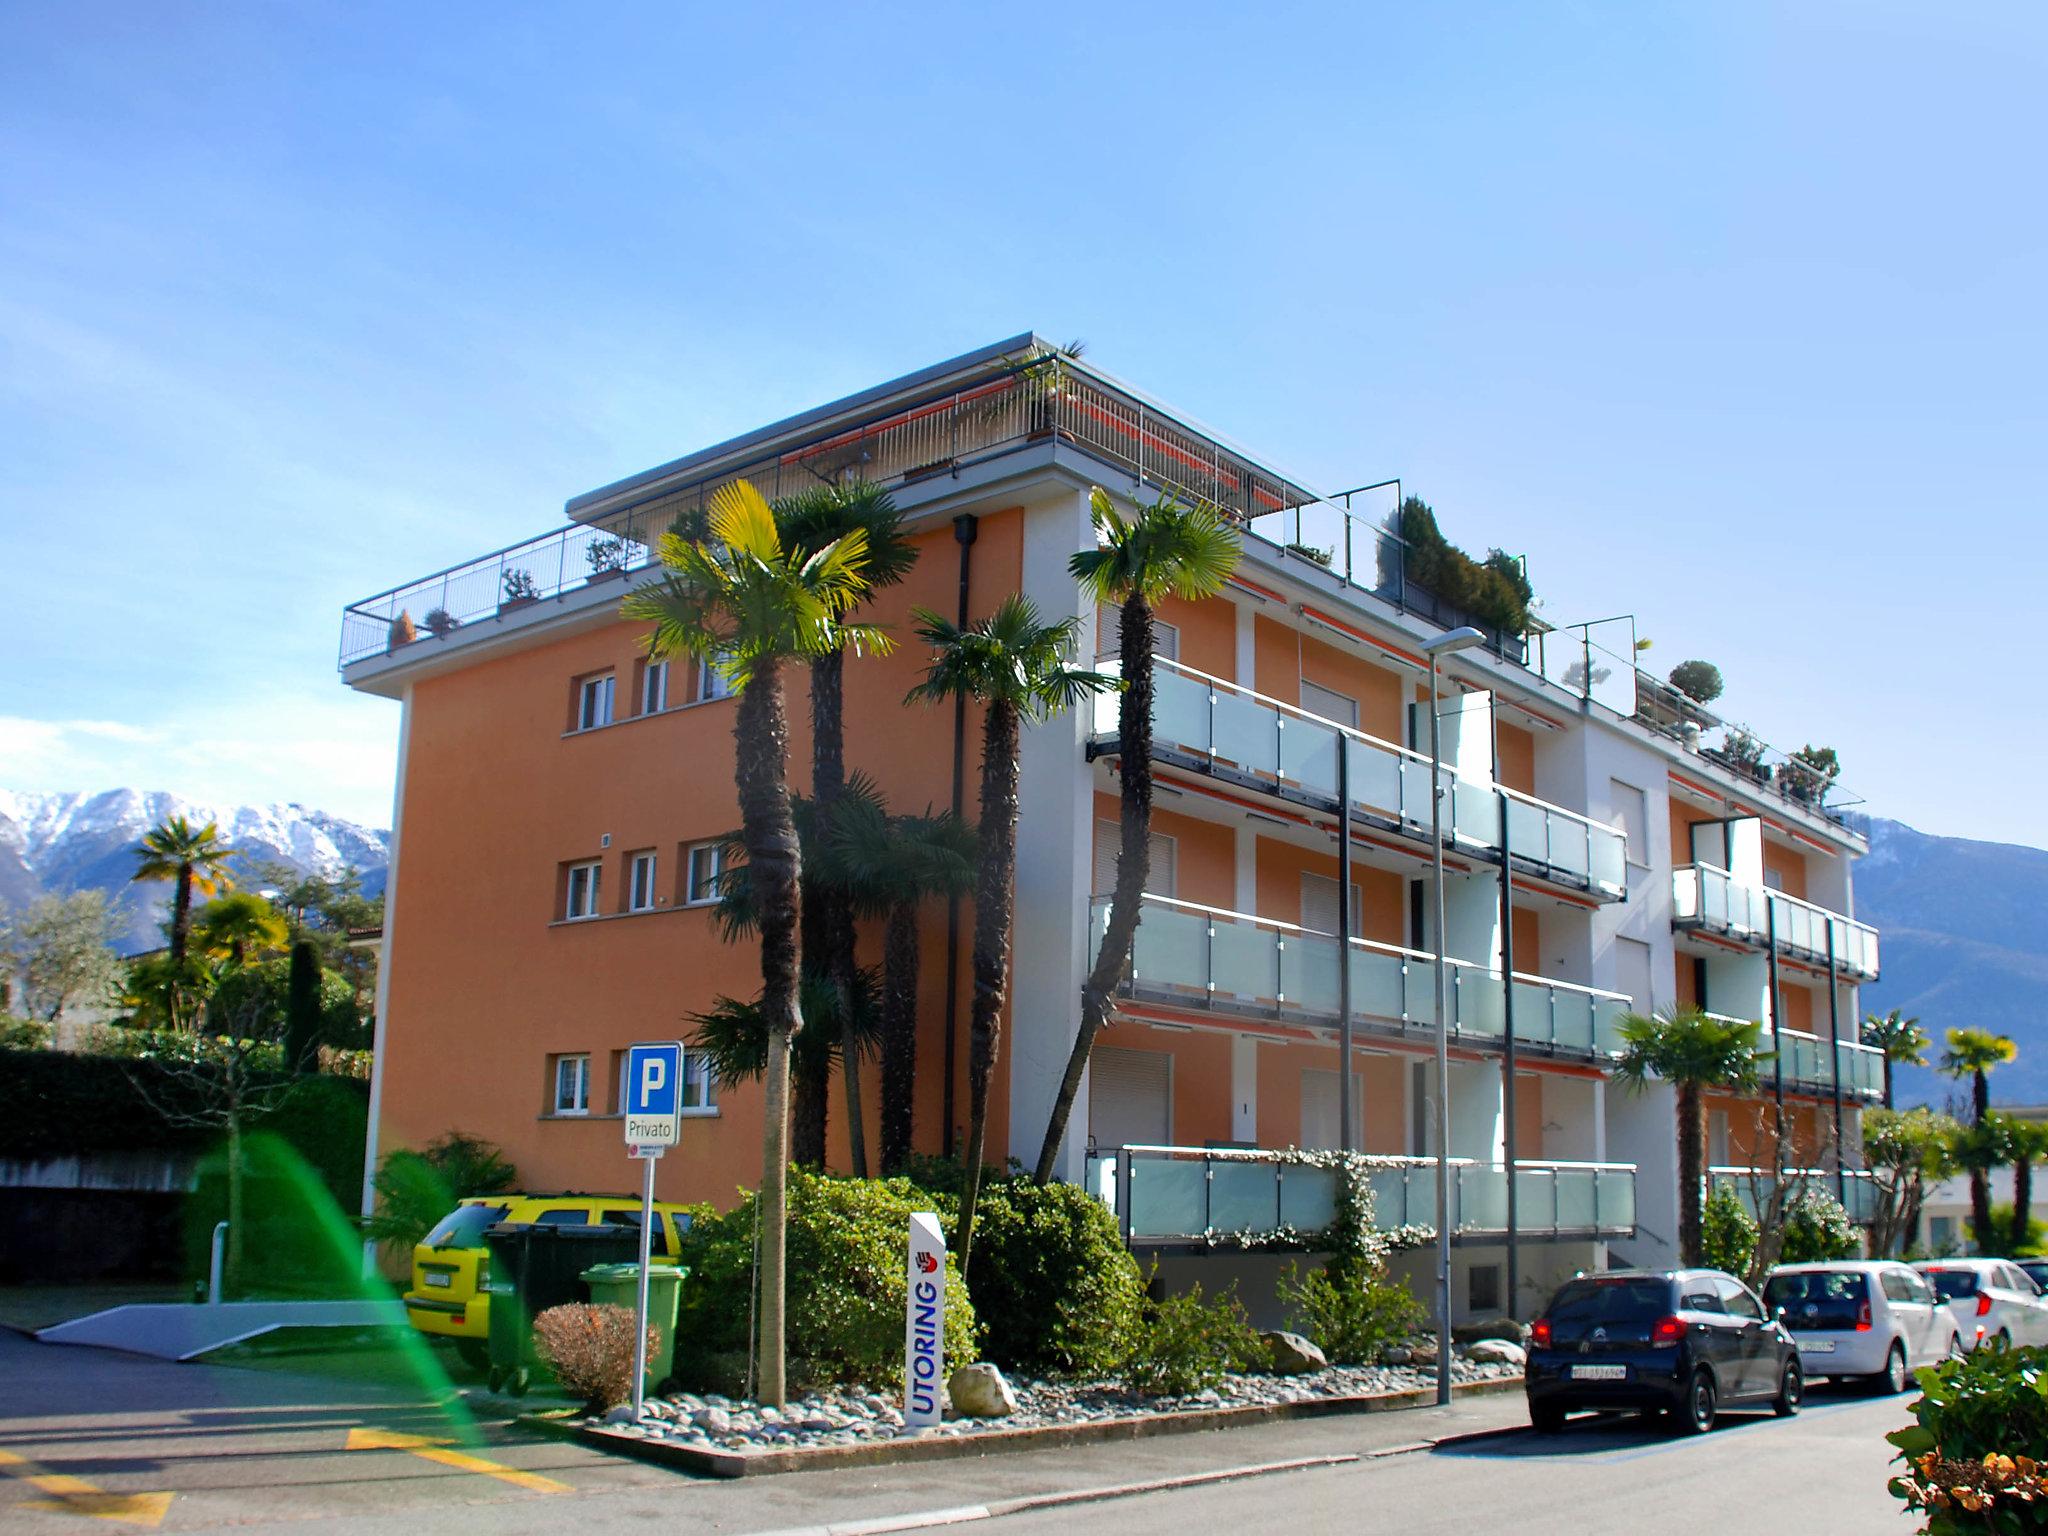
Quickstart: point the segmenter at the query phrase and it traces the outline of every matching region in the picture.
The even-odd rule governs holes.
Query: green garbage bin
[[[652,1388],[673,1374],[674,1344],[681,1284],[689,1272],[682,1266],[649,1265],[648,1319],[656,1334],[648,1362],[646,1384]],[[618,1305],[632,1311],[638,1304],[639,1264],[635,1262],[599,1264],[581,1272],[594,1305]]]
[[[635,1229],[621,1224],[582,1226],[516,1223],[499,1223],[481,1234],[490,1256],[488,1327],[489,1389],[524,1395],[537,1364],[532,1343],[532,1321],[539,1313],[559,1304],[584,1301],[588,1293],[578,1277],[595,1260],[615,1260],[638,1251]]]

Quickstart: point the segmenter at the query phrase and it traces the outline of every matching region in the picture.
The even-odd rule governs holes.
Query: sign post
[[[935,1213],[916,1213],[910,1217],[907,1260],[906,1345],[904,1421],[906,1430],[936,1426],[941,1420],[940,1387],[943,1377],[943,1332],[945,1301],[945,1238]]]
[[[643,1193],[640,1229],[633,1381],[633,1422],[638,1423],[644,1410],[652,1230],[654,1221],[655,1164],[665,1149],[678,1140],[683,1068],[683,1046],[678,1040],[632,1044],[627,1053],[622,1109],[624,1135],[630,1156],[643,1160]]]

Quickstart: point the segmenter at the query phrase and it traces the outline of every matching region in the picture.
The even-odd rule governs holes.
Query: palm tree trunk
[[[1891,1111],[1894,1107],[1894,1060],[1887,1050],[1882,1059],[1883,1085],[1883,1102],[1886,1110]]]
[[[175,890],[172,918],[169,936],[169,956],[175,962],[184,960],[187,952],[194,879],[193,868],[188,862],[179,866]]]
[[[917,983],[920,958],[917,900],[899,900],[890,911],[885,933],[882,1009],[880,1155],[883,1174],[893,1176],[904,1171],[913,1150]]]
[[[744,841],[759,905],[762,982],[761,1011],[769,1034],[764,1084],[763,1171],[758,1203],[760,1222],[759,1307],[759,1399],[779,1407],[786,1402],[785,1337],[789,1061],[792,1041],[802,1028],[799,1001],[801,957],[799,847],[786,787],[788,732],[780,660],[762,658],[740,696],[735,724],[736,778]]]
[[[2009,1228],[2009,1251],[2015,1255],[2020,1254],[2027,1245],[2030,1234],[2030,1223],[2032,1172],[2032,1160],[2029,1154],[2023,1151],[2015,1158],[2013,1179],[2014,1203]]]
[[[1705,1133],[1701,1094],[1696,1086],[1682,1083],[1678,1086],[1676,1107],[1679,1196],[1678,1235],[1681,1264],[1695,1266],[1702,1262],[1702,1189],[1705,1171]]]
[[[1997,1245],[1993,1226],[1989,1188],[1989,1175],[1987,1170],[1979,1168],[1970,1170],[1971,1219],[1973,1243],[1979,1255],[1991,1255]]]
[[[820,1060],[821,1054],[807,1048],[792,1054],[790,1097],[791,1105],[790,1158],[797,1166],[822,1170],[825,1164],[829,1114],[830,1074],[829,1060]]]
[[[822,913],[823,973],[837,992],[841,1023],[841,1071],[844,1082],[851,1171],[857,1177],[866,1178],[868,1169],[859,1073],[858,1035],[852,1002],[855,936],[852,912],[844,901],[827,903]],[[833,807],[845,787],[844,748],[843,650],[818,657],[811,665],[811,710],[813,730],[813,792],[821,835],[829,828]]]
[[[972,961],[974,990],[970,1014],[969,1127],[964,1166],[965,1177],[956,1239],[963,1278],[970,1262],[985,1142],[989,1088],[1000,1045],[1001,1013],[1007,993],[1013,913],[1018,795],[1020,718],[1015,704],[998,701],[988,705],[984,729],[980,816],[980,855],[975,902],[975,932]]]
[[[1153,616],[1149,605],[1133,594],[1121,606],[1120,667],[1125,686],[1119,701],[1120,846],[1112,906],[1095,962],[1081,989],[1081,1023],[1056,1097],[1035,1172],[1038,1184],[1050,1183],[1056,1168],[1071,1114],[1098,1033],[1110,1017],[1115,990],[1127,968],[1149,878],[1150,826],[1153,792],[1152,736],[1153,664]]]

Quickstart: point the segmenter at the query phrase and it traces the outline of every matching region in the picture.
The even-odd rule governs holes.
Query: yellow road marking
[[[464,1471],[488,1476],[538,1493],[553,1494],[574,1492],[572,1488],[560,1482],[447,1448],[451,1441],[378,1429],[355,1428],[350,1430],[346,1444],[348,1450],[392,1449],[405,1451],[421,1458]]]
[[[47,1499],[26,1501],[21,1507],[113,1520],[151,1527],[159,1525],[173,1498],[172,1492],[125,1494],[107,1493],[81,1478],[49,1471],[27,1457],[0,1449],[0,1472],[26,1483],[51,1497]]]

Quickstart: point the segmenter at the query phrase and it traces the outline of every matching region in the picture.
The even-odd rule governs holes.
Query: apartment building
[[[1334,1176],[1282,1150],[1339,1146],[1349,1105],[1353,1145],[1380,1158],[1371,1175],[1380,1225],[1434,1224],[1433,1154],[1450,1153],[1459,1312],[1531,1311],[1561,1274],[1671,1255],[1678,1203],[1672,1094],[1612,1080],[1620,1016],[1685,1003],[1767,1024],[1775,1048],[1763,1098],[1711,1103],[1710,1162],[1730,1170],[1790,1161],[1854,1195],[1855,1115],[1878,1095],[1879,1063],[1856,1040],[1857,987],[1877,974],[1877,935],[1853,917],[1851,866],[1866,847],[1817,783],[1636,668],[1633,620],[1505,634],[1445,658],[1435,703],[1443,767],[1444,922],[1434,920],[1428,642],[1469,619],[1416,583],[1390,519],[1397,485],[1327,497],[1096,367],[1021,335],[572,498],[566,526],[348,607],[340,663],[346,685],[399,700],[403,713],[374,1114],[383,1149],[462,1129],[501,1142],[530,1184],[601,1188],[630,1182],[617,1120],[619,1060],[632,1040],[683,1036],[717,995],[758,991],[756,955],[722,939],[708,904],[732,826],[732,702],[713,673],[647,659],[644,632],[619,618],[620,595],[651,576],[650,544],[739,476],[771,495],[855,474],[889,485],[922,554],[906,581],[879,594],[872,616],[905,635],[914,605],[975,619],[1018,590],[1049,614],[1078,616],[1104,668],[1116,666],[1114,615],[1091,611],[1067,569],[1091,540],[1089,488],[1144,502],[1166,491],[1218,505],[1243,529],[1243,561],[1221,596],[1160,611],[1154,869],[1117,1023],[1102,1036],[1060,1167],[1113,1203],[1134,1245],[1168,1264],[1258,1273],[1244,1237],[1327,1222]],[[1013,986],[989,1140],[992,1158],[1034,1158],[1077,1023],[1079,989],[1113,884],[1118,748],[1113,697],[1025,732]],[[847,667],[847,756],[900,810],[973,803],[977,722],[902,701],[926,661],[915,643]],[[921,1151],[950,1150],[964,1118],[969,933],[936,904],[924,917],[916,1139]],[[726,1201],[758,1175],[759,1093],[694,1069],[683,1143],[658,1169],[662,1197]],[[1435,956],[1446,958],[1449,1124],[1434,1123]],[[792,784],[807,783],[809,744],[799,680],[792,704]],[[1779,1161],[1769,1144],[1780,1103],[1792,1145]],[[847,1158],[836,1091],[830,1156]]]

